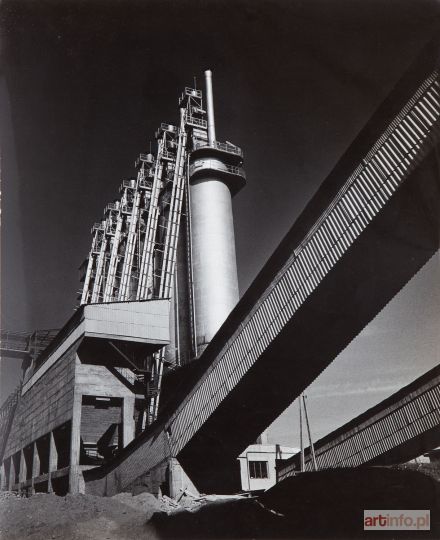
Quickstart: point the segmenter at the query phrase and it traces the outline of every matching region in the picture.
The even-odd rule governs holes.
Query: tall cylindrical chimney
[[[205,73],[206,93],[207,113],[208,139],[210,145],[212,146],[216,139],[215,126],[214,108],[213,97],[212,78],[212,74],[211,70],[206,70]]]
[[[195,327],[199,354],[215,335],[239,299],[231,193],[236,193],[245,183],[245,175],[242,166],[242,154],[238,147],[224,144],[218,147],[212,144],[216,141],[211,71],[205,70],[207,123],[209,146],[201,145],[190,154],[190,211]]]

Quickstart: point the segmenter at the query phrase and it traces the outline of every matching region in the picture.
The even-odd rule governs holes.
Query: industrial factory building
[[[78,493],[107,496],[137,488],[174,497],[190,486],[191,492],[226,493],[264,489],[274,482],[276,459],[278,478],[324,467],[394,464],[432,450],[440,444],[439,424],[440,378],[434,370],[318,442],[315,455],[306,413],[310,450],[295,456],[291,448],[268,445],[247,447],[309,386],[439,250],[440,195],[438,182],[440,125],[439,38],[430,41],[339,160],[242,298],[238,294],[232,199],[246,184],[241,147],[216,139],[212,73],[205,71],[205,90],[185,87],[179,99],[175,124],[162,123],[155,134],[155,147],[135,160],[136,176],[122,180],[118,197],[109,202],[92,228],[92,246],[80,269],[81,288],[75,313],[59,331],[25,335],[3,333],[1,351],[24,357],[22,382],[0,409],[0,488],[30,494],[35,492]]]
[[[96,467],[111,458],[154,422],[170,395],[161,397],[163,381],[167,374],[199,357],[239,299],[231,197],[245,185],[242,150],[235,145],[218,141],[216,135],[211,71],[205,71],[206,97],[200,89],[185,88],[178,101],[178,125],[162,123],[156,133],[156,153],[140,154],[135,164],[138,175],[122,181],[119,197],[105,206],[103,217],[92,226],[92,249],[80,269],[79,307],[67,324],[33,355],[25,355],[23,383],[3,406],[0,418],[2,440],[1,488],[30,493],[53,491],[57,493],[84,491],[83,471]],[[2,349],[19,353],[21,344],[16,335],[4,335]]]

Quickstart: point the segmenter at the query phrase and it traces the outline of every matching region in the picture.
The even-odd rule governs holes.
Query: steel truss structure
[[[172,294],[181,217],[184,210],[188,183],[188,155],[192,149],[208,144],[206,113],[203,108],[202,91],[186,87],[179,100],[180,121],[178,126],[162,123],[156,133],[157,148],[156,153],[140,154],[136,161],[137,177],[124,180],[120,187],[120,198],[105,206],[103,219],[92,226],[91,233],[93,238],[89,256],[80,268],[80,279],[83,283],[79,296],[80,304],[170,298]],[[145,423],[150,424],[157,418],[162,375],[164,367],[164,349],[149,359],[148,373],[137,374],[144,384],[147,402]]]

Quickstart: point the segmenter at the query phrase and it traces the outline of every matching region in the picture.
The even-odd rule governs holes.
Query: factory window
[[[249,461],[249,466],[250,478],[268,478],[268,474],[267,463],[266,461]]]

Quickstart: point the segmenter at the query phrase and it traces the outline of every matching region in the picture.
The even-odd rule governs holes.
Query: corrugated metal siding
[[[170,338],[169,331],[169,323],[170,301],[168,299],[143,302],[129,302],[98,304],[90,304],[85,306],[84,310],[86,334],[101,334],[124,338],[134,338],[140,340],[148,340],[156,342],[169,342]]]

